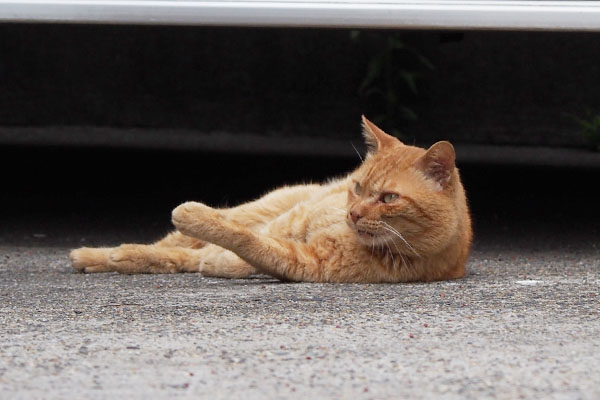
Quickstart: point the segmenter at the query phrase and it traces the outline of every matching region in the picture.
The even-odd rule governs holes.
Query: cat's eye
[[[381,196],[381,201],[383,201],[385,203],[390,203],[398,199],[399,195],[395,193],[386,193]]]
[[[354,190],[357,195],[360,195],[362,193],[362,189],[361,185],[357,182],[355,185],[355,186]]]

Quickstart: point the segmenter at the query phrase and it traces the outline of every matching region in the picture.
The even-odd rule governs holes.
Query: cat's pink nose
[[[353,222],[356,223],[361,217],[362,219],[362,215],[354,211],[350,211],[350,216]]]

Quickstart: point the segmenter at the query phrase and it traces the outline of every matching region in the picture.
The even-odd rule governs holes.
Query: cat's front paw
[[[177,229],[185,235],[201,238],[202,239],[207,228],[209,228],[211,221],[219,216],[215,210],[201,203],[195,202],[186,202],[175,208],[172,213],[172,222]]]
[[[172,221],[175,226],[182,225],[189,225],[203,219],[206,215],[212,211],[211,208],[201,203],[195,202],[185,202],[174,209],[172,213]]]

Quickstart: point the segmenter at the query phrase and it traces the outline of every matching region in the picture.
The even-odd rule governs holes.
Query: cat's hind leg
[[[205,276],[229,278],[244,278],[257,273],[256,269],[232,252],[212,244],[205,245],[200,249],[193,249],[152,245],[125,244],[114,248],[83,248],[72,251],[70,256],[73,267],[77,270],[85,273],[108,272],[116,272],[128,274],[151,273],[156,274],[186,272],[199,272]]]
[[[205,246],[207,243],[195,238],[184,235],[180,232],[176,231],[170,233],[160,240],[152,244],[156,246],[165,247],[179,247],[195,249],[199,249]]]
[[[216,245],[208,244],[198,252],[200,257],[199,272],[204,276],[228,278],[245,278],[251,275],[258,274],[257,270],[234,253]]]
[[[126,244],[113,248],[82,248],[71,251],[70,258],[73,266],[76,270],[87,273],[102,272],[117,272],[129,274],[140,273],[166,273],[189,272],[198,272],[200,260],[198,250],[175,247],[165,247],[153,245]]]
[[[96,272],[107,272],[112,271],[108,265],[109,256],[113,248],[90,248],[84,247],[71,251],[70,256],[71,263],[74,269],[81,272],[93,273]]]
[[[74,250],[69,254],[73,268],[79,271],[88,273],[116,271],[130,273],[161,273],[184,272],[197,272],[197,266],[192,265],[194,258],[193,252],[186,252],[185,249],[200,249],[207,244],[199,239],[183,235],[179,231],[175,231],[151,245],[134,244],[117,247],[90,248],[86,247]]]

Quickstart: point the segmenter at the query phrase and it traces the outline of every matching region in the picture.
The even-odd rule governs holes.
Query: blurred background
[[[363,153],[359,116],[363,114],[406,143],[427,146],[441,139],[454,142],[476,225],[476,245],[510,244],[518,247],[587,246],[598,244],[598,203],[595,191],[600,175],[600,34],[571,32],[411,31],[328,29],[224,28],[156,26],[0,24],[0,164],[2,168],[0,243],[68,246],[154,240],[170,230],[170,210],[185,200],[199,200],[215,206],[233,205],[254,198],[283,183],[318,181],[350,171],[360,163],[354,148]]]

